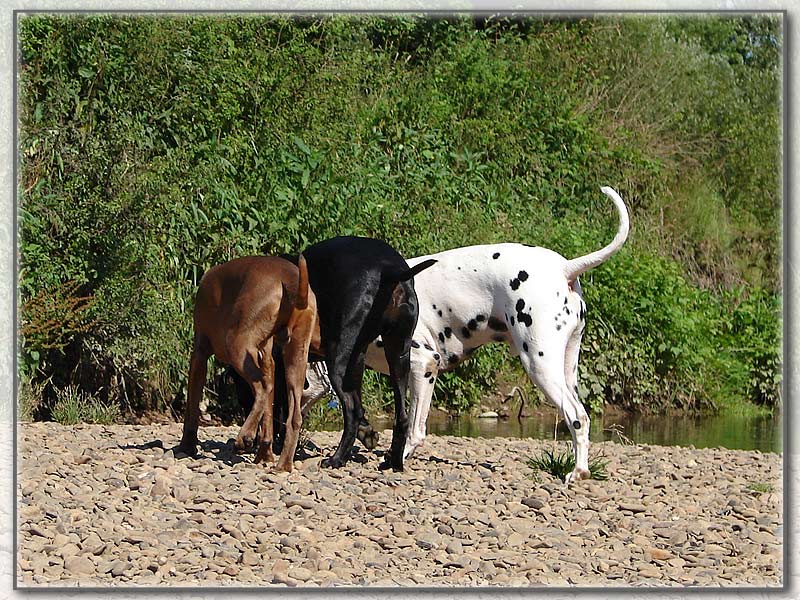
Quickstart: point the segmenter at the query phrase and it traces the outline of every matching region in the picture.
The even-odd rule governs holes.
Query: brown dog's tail
[[[297,293],[295,303],[295,308],[299,310],[305,310],[308,306],[308,298],[309,282],[307,266],[304,256],[301,253],[298,257],[298,267],[299,275]]]

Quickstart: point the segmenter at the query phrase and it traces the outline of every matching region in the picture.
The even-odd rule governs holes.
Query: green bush
[[[470,244],[512,241],[547,246],[569,257],[600,248],[613,234],[617,221],[599,187],[612,184],[631,208],[633,231],[623,252],[583,278],[590,314],[580,381],[589,404],[599,410],[606,401],[644,410],[694,409],[750,400],[770,407],[779,405],[778,311],[779,279],[779,57],[768,49],[781,41],[781,21],[774,18],[661,18],[541,19],[382,17],[169,16],[31,15],[20,18],[20,275],[23,379],[49,383],[36,416],[47,419],[57,390],[73,384],[104,402],[128,404],[133,411],[166,410],[185,394],[194,290],[205,269],[243,254],[292,252],[333,235],[354,234],[383,238],[408,257]],[[437,403],[463,413],[498,385],[519,378],[520,366],[500,349],[486,349],[437,384]],[[388,406],[387,387],[372,375],[366,387],[374,407]]]

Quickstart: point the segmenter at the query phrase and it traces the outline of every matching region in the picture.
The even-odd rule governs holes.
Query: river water
[[[756,450],[767,452],[782,453],[782,421],[780,415],[768,416],[746,416],[729,414],[700,416],[675,416],[622,414],[595,415],[591,417],[590,438],[592,442],[610,441],[660,445],[705,448],[723,447],[729,449]],[[506,419],[469,416],[450,417],[442,412],[431,413],[426,428],[429,435],[446,435],[483,438],[504,437],[543,439],[553,439],[556,415],[555,410],[518,419],[514,416]],[[392,428],[391,417],[378,417],[370,420],[376,429]],[[570,440],[570,434],[564,423],[559,421],[556,432],[558,440]],[[321,428],[334,430],[342,427],[340,421]]]
[[[626,438],[636,443],[662,445],[693,446],[697,448],[707,448],[720,447],[782,453],[782,423],[779,415],[766,416],[716,415],[698,417],[615,414],[592,416],[590,438],[593,442],[608,441],[621,441]],[[555,412],[518,419],[514,417],[504,419],[463,416],[451,418],[443,414],[430,415],[427,428],[429,435],[452,435],[470,437],[516,437],[542,439],[552,439],[554,434]],[[569,432],[563,423],[559,423],[557,431],[558,439],[570,440]]]

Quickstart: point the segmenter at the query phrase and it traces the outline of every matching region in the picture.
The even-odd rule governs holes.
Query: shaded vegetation
[[[712,409],[749,402],[771,408],[780,405],[780,76],[781,20],[776,17],[542,19],[378,17],[135,17],[34,15],[20,18],[20,310],[22,380],[42,386],[34,417],[50,419],[57,392],[71,385],[133,411],[180,409],[186,381],[193,296],[199,278],[211,265],[245,254],[292,252],[333,235],[356,234],[383,238],[409,257],[473,243],[515,241],[546,246],[570,257],[598,248],[612,237],[617,219],[598,187],[609,184],[619,190],[632,212],[632,236],[620,254],[583,278],[589,313],[580,377],[582,397],[596,411],[606,403],[647,411]],[[466,411],[503,382],[527,384],[521,369],[502,347],[490,347],[437,383],[436,402],[454,411]],[[388,401],[378,375],[370,375],[367,401],[374,411]],[[211,391],[222,393],[219,376]]]

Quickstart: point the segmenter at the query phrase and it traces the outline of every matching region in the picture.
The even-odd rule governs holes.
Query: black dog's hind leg
[[[343,414],[343,433],[334,455],[322,462],[324,466],[337,468],[344,465],[349,458],[356,438],[358,427],[362,420],[364,415],[360,392],[364,366],[364,351],[347,363],[348,352],[334,353],[334,359],[328,366],[330,382],[333,389],[340,401]]]
[[[416,323],[416,309],[403,305],[400,310],[401,314],[397,315],[390,331],[385,332],[381,335],[384,342],[384,350],[390,372],[391,385],[393,390],[395,415],[391,448],[387,463],[382,468],[391,466],[393,470],[399,471],[403,470],[403,458],[405,442],[408,430],[408,415],[406,403],[406,398],[410,369],[410,352],[411,336]]]
[[[273,349],[273,356],[275,364],[274,391],[273,424],[274,439],[273,444],[274,451],[276,455],[282,452],[286,431],[286,420],[288,412],[288,396],[285,373],[285,366],[282,352],[280,348]]]

